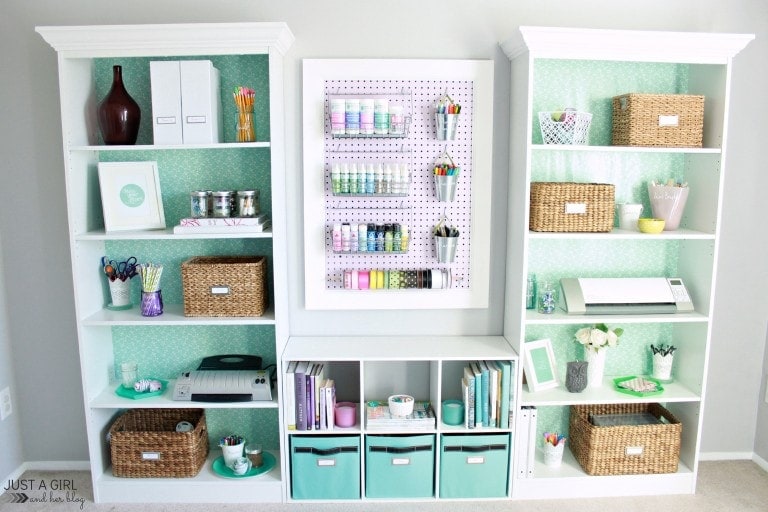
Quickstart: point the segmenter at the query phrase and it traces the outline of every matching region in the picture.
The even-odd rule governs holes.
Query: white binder
[[[154,145],[179,145],[183,143],[182,124],[182,117],[180,65],[179,61],[150,61],[153,134]]]
[[[219,72],[209,60],[200,60],[196,61],[180,61],[182,118],[183,122],[183,144],[197,144],[218,143],[222,141],[222,115],[220,95],[220,79]]]

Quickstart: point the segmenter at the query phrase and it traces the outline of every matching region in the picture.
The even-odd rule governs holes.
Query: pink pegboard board
[[[453,276],[453,287],[469,289],[470,285],[472,174],[473,81],[445,80],[325,80],[324,160],[325,240],[325,279],[327,289],[343,289],[343,273],[345,269],[404,269],[449,268]],[[403,105],[404,115],[409,119],[406,137],[334,137],[331,128],[331,98],[342,98],[387,98],[391,104]],[[409,194],[404,197],[339,196],[333,194],[331,171],[334,163],[390,163],[406,165],[410,173]],[[406,254],[358,253],[334,253],[332,239],[332,225],[339,222],[362,223],[398,223],[408,225],[410,234],[409,250]],[[438,202],[434,181],[434,165],[445,151],[460,169],[454,202]],[[431,230],[444,216],[461,232],[454,263],[438,263]],[[461,107],[455,140],[438,140],[436,132],[435,105],[446,94]]]

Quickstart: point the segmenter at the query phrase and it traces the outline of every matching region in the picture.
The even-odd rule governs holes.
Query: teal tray
[[[614,378],[613,380],[616,391],[638,397],[644,397],[658,395],[663,393],[664,389],[659,380],[650,377],[627,376],[623,377]],[[620,383],[631,380],[636,378],[642,378],[645,380],[653,382],[657,385],[657,390],[645,392],[640,392],[620,387]]]
[[[124,388],[120,384],[115,391],[116,394],[124,398],[135,399],[140,399],[152,397],[159,396],[163,394],[167,388],[168,382],[164,380],[160,379],[149,379],[152,380],[158,380],[162,386],[160,390],[152,392],[137,392],[133,389],[128,389]]]

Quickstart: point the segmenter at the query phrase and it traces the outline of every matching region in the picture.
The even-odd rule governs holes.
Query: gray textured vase
[[[578,393],[583,391],[586,387],[588,383],[588,362],[584,361],[572,361],[567,363],[566,384],[567,390],[572,393]]]

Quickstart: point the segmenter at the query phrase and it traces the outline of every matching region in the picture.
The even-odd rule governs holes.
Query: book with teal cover
[[[486,427],[490,426],[489,401],[490,376],[488,367],[484,361],[480,361],[479,366],[481,373],[482,395],[481,393],[482,409],[482,425]]]
[[[479,365],[476,361],[472,361],[470,364],[474,376],[475,386],[475,427],[482,427],[482,374]]]

